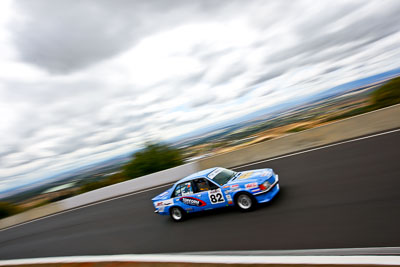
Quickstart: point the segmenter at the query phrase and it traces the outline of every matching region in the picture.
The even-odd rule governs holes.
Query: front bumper
[[[268,202],[277,195],[277,194],[280,190],[278,175],[276,175],[276,177],[275,181],[271,186],[271,187],[264,191],[253,194],[256,199],[258,203],[263,203]]]
[[[275,186],[276,185],[278,184],[279,180],[279,175],[276,174],[275,177],[275,181],[269,188],[265,190],[260,192],[254,193],[254,195],[257,195],[264,194],[272,190]]]

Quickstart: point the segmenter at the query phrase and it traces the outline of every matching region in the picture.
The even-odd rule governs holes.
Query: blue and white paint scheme
[[[169,215],[176,221],[180,221],[188,213],[230,206],[237,206],[243,210],[250,209],[253,204],[268,202],[279,192],[279,184],[278,175],[271,169],[261,169],[238,172],[219,167],[216,167],[198,172],[184,178],[175,183],[171,188],[160,194],[152,199],[156,214]]]

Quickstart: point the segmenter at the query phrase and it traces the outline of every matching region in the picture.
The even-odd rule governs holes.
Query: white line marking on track
[[[276,160],[289,157],[306,153],[319,150],[344,144],[358,141],[371,138],[388,134],[398,132],[400,131],[400,129],[397,129],[389,131],[380,133],[362,137],[344,141],[332,144],[319,147],[306,150],[298,152],[296,152],[285,155],[259,161],[247,164],[242,165],[234,168],[232,169],[237,169],[262,163]]]
[[[201,263],[234,264],[333,264],[337,265],[344,264],[351,264],[358,265],[363,264],[386,265],[400,265],[400,256],[250,256],[231,256],[197,255],[145,254],[137,254],[135,255],[120,255],[98,256],[82,256],[62,257],[46,258],[30,259],[8,260],[0,261],[0,266],[22,265],[43,264],[71,263],[118,262],[153,262],[186,263]]]
[[[237,169],[262,163],[280,159],[289,157],[310,152],[327,148],[344,144],[358,141],[371,138],[388,134],[398,132],[400,131],[400,129],[397,129],[389,131],[380,133],[353,139],[324,146],[303,151],[297,152],[282,156],[280,156],[243,165],[234,168],[232,169]],[[7,228],[0,229],[0,232],[11,229],[16,227],[25,225],[30,223],[49,218],[55,216],[74,211],[88,207],[111,201],[130,196],[150,191],[169,186],[175,183],[172,183],[160,186],[152,188],[146,189],[121,196],[104,200],[90,204],[75,208],[74,208],[54,214],[43,217],[9,227]]]

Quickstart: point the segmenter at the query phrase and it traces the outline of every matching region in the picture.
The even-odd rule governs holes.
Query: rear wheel
[[[256,202],[253,197],[246,193],[239,193],[239,194],[236,198],[236,199],[235,203],[238,208],[243,211],[249,211],[253,209],[256,203]]]
[[[177,222],[183,221],[185,218],[185,214],[181,208],[177,207],[172,207],[170,210],[170,215],[173,220]]]

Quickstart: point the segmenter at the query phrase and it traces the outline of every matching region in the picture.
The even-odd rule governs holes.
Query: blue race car
[[[235,206],[244,211],[250,210],[258,203],[268,202],[279,192],[278,175],[274,173],[272,169],[260,169],[241,172],[237,172],[227,169],[218,167],[201,171],[184,178],[175,183],[171,188],[152,199],[155,209],[155,213],[163,215],[170,215],[174,221],[181,221],[185,219],[186,214],[194,212],[230,206]]]

